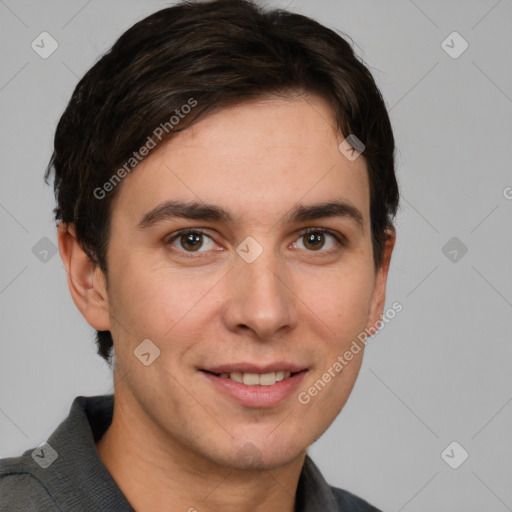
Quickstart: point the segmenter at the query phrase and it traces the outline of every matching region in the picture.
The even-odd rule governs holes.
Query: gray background
[[[264,3],[293,9],[352,36],[359,56],[370,66],[390,110],[398,148],[397,169],[403,201],[397,221],[398,240],[390,275],[388,306],[398,300],[404,308],[368,345],[361,373],[351,398],[336,422],[309,451],[330,483],[357,493],[385,511],[512,511],[512,349],[510,327],[512,303],[511,238],[512,188],[512,4],[511,0],[451,1],[380,1],[290,0]],[[67,288],[65,272],[58,254],[42,253],[49,241],[57,242],[51,211],[54,205],[52,189],[43,184],[42,175],[49,158],[55,126],[79,78],[126,28],[146,15],[170,3],[159,1],[46,1],[0,0],[0,98],[1,116],[0,227],[2,235],[0,277],[1,343],[0,372],[0,457],[13,456],[44,441],[67,414],[73,397],[113,392],[110,370],[95,353],[92,330],[74,307]],[[48,31],[60,46],[48,59],[42,59],[30,46],[42,31]],[[467,50],[455,60],[446,53],[440,43],[455,30],[470,44]],[[450,468],[440,454],[454,440],[470,454],[458,469]],[[456,246],[441,250],[452,237],[457,237]],[[448,453],[456,463],[460,448]],[[447,43],[461,49],[460,40]],[[469,249],[462,258],[461,243]]]

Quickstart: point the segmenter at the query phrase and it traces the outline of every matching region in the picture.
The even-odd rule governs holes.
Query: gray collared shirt
[[[102,436],[112,421],[114,398],[113,394],[89,397],[79,396],[74,399],[68,416],[58,427],[44,444],[37,448],[25,451],[20,457],[0,459],[0,512],[83,512],[135,512],[99,457],[95,444]],[[295,512],[381,512],[365,501],[346,491],[329,486],[310,457],[306,456],[297,487]]]

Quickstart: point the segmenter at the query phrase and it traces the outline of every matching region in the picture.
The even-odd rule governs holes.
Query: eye
[[[298,239],[293,245],[294,248],[303,249],[314,252],[334,252],[342,246],[344,245],[341,235],[337,235],[323,228],[310,228],[302,233]]]
[[[183,230],[170,237],[167,243],[177,249],[186,252],[205,252],[214,248],[215,244],[211,237],[210,237],[203,232],[195,229],[191,229],[187,230]]]

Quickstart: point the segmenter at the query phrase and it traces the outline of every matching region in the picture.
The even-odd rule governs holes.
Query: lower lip
[[[270,386],[263,386],[259,385],[251,386],[236,382],[229,378],[222,378],[213,374],[205,372],[201,372],[219,389],[230,396],[240,404],[247,407],[262,408],[275,406],[295,392],[308,370],[304,370],[295,374]]]

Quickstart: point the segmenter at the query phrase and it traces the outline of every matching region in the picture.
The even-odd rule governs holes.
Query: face
[[[180,133],[143,161],[123,182],[113,206],[107,263],[109,271],[108,290],[109,328],[113,336],[116,355],[116,393],[130,403],[137,420],[161,440],[209,461],[238,468],[281,466],[297,457],[326,430],[345,404],[361,367],[362,349],[327,382],[322,377],[350,347],[359,334],[378,320],[383,306],[386,269],[374,270],[369,213],[369,185],[364,157],[349,161],[337,147],[343,138],[336,133],[330,109],[319,97],[284,99],[263,99],[220,111]],[[144,346],[146,365],[134,354],[143,340],[152,340]],[[317,393],[308,392],[317,383]]]

